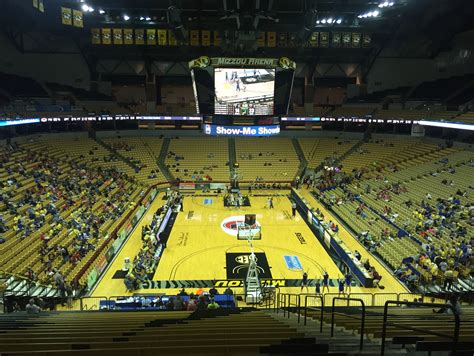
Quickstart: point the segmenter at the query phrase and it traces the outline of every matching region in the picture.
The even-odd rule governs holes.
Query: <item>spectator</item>
[[[173,309],[176,310],[183,310],[184,308],[184,304],[182,299],[180,295],[178,295],[174,301],[174,305]]]
[[[215,287],[214,285],[209,291],[210,296],[212,297],[219,294],[216,288]]]
[[[35,304],[35,301],[32,297],[32,299],[30,299],[28,304],[26,305],[26,309],[25,309],[27,314],[36,314],[40,313],[41,309],[40,307]]]
[[[212,310],[219,309],[220,307],[218,303],[213,299],[211,299],[211,300],[207,307],[208,310]]]
[[[231,296],[233,295],[233,292],[231,288],[229,287],[227,287],[224,292],[224,295]]]

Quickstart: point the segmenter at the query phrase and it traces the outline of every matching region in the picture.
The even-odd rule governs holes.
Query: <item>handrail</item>
[[[307,295],[305,296],[304,313],[304,324],[306,327],[307,323],[307,310],[316,310],[320,309],[320,333],[322,333],[323,326],[324,306],[324,298],[320,295]],[[307,302],[308,302],[308,298],[316,298],[321,300],[321,308],[312,307],[308,307]]]
[[[421,331],[434,335],[453,339],[452,348],[452,353],[455,354],[456,350],[457,343],[459,338],[460,322],[460,318],[458,313],[456,309],[450,304],[423,303],[415,302],[391,301],[387,301],[384,306],[383,325],[382,331],[381,350],[381,356],[383,356],[385,351],[386,329],[387,325],[404,330]],[[429,330],[411,327],[412,326],[401,325],[387,322],[388,316],[388,305],[393,304],[398,306],[403,305],[417,307],[423,307],[421,306],[430,307],[449,308],[453,313],[455,319],[454,334],[453,336],[449,336],[434,332]]]
[[[334,334],[334,330],[335,308],[335,301],[338,300],[344,300],[348,302],[349,304],[349,301],[356,301],[361,303],[362,307],[361,327],[360,334],[361,334],[360,339],[360,350],[364,349],[363,348],[364,335],[365,325],[365,314],[366,310],[364,301],[362,299],[356,298],[352,298],[334,297],[332,301],[331,318],[331,336],[332,338]],[[345,314],[343,315],[349,318],[357,319],[359,319]]]
[[[289,309],[292,305],[297,307],[298,320],[298,324],[300,321],[300,317],[301,317],[300,313],[301,305],[301,299],[299,294],[295,294],[283,293],[281,295],[285,296],[284,311],[284,316],[287,316],[288,320],[290,317],[290,311]],[[293,298],[291,297],[296,297],[296,303],[292,304],[291,299]]]

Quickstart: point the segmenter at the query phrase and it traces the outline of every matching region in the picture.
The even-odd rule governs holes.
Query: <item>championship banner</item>
[[[145,43],[145,39],[144,29],[135,29],[135,44],[138,45],[144,45]]]
[[[147,29],[146,31],[147,45],[155,45],[157,44],[156,33],[156,29]]]
[[[260,48],[265,47],[265,32],[261,31],[259,32],[258,33],[257,42],[257,46]]]
[[[132,45],[134,44],[133,33],[133,29],[123,29],[123,33],[124,43],[126,45]]]
[[[97,45],[101,44],[100,28],[92,28],[91,31],[91,43],[95,45]]]
[[[342,46],[345,48],[351,47],[351,33],[343,33],[342,36]]]
[[[123,43],[123,32],[121,28],[114,28],[113,31],[113,43],[116,45],[122,45]]]
[[[72,27],[72,9],[70,8],[61,7],[61,14],[62,24],[65,25],[71,25]]]
[[[359,48],[361,44],[361,33],[352,33],[352,47],[355,48]]]
[[[341,33],[337,32],[333,32],[332,35],[332,47],[335,48],[339,48],[341,45]]]
[[[45,10],[44,5],[44,1],[42,0],[38,0],[38,10],[43,13],[44,13]]]
[[[191,30],[190,33],[190,45],[193,46],[199,46],[199,31],[197,30]]]
[[[309,46],[314,48],[318,47],[319,33],[317,32],[312,32],[312,33],[309,39]]]
[[[363,37],[363,41],[362,43],[364,47],[369,47],[371,44],[371,35],[369,34],[364,34]]]
[[[327,32],[320,32],[320,47],[327,48],[329,45],[329,33]]]
[[[210,31],[208,30],[202,30],[201,32],[202,42],[202,46],[206,46],[206,47],[210,46]]]
[[[211,58],[206,56],[203,56],[189,62],[189,68],[205,68],[209,66],[218,67],[225,67],[227,66],[232,67],[236,66],[243,67],[260,67],[269,68],[296,69],[296,62],[293,61],[286,57],[276,58],[238,58],[216,57]]]
[[[167,37],[167,30],[165,29],[158,29],[157,32],[158,41],[158,45],[162,46],[166,46],[168,44]]]
[[[112,39],[111,30],[110,28],[102,28],[102,44],[106,45],[110,45],[112,43]]]
[[[276,47],[276,32],[267,32],[267,46],[270,47]]]
[[[221,44],[221,39],[220,35],[218,31],[214,31],[213,36],[213,44],[215,47],[219,47]]]
[[[177,44],[178,44],[175,36],[173,30],[168,30],[169,45],[172,46],[177,46]]]
[[[33,0],[32,3],[34,8],[38,9],[38,0]]]
[[[77,10],[73,10],[73,26],[81,28],[83,28],[83,14],[81,11]]]

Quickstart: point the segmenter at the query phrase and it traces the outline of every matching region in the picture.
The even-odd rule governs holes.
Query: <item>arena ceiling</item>
[[[0,27],[14,45],[23,52],[40,53],[67,53],[77,51],[91,64],[91,71],[97,70],[97,62],[106,61],[184,62],[201,55],[220,55],[289,56],[311,68],[318,62],[331,63],[353,63],[367,70],[381,52],[394,57],[435,57],[440,51],[449,50],[455,35],[473,28],[474,1],[468,0],[280,0],[45,0],[45,13],[40,15],[32,9],[31,0],[0,0]],[[92,46],[90,42],[90,27],[116,27],[165,28],[175,31],[178,38],[180,30],[204,29],[224,33],[223,46],[206,48],[183,46],[164,49],[156,47],[102,47]],[[372,38],[371,46],[358,48],[309,48],[303,45],[313,31],[361,32],[370,34]],[[258,32],[269,31],[293,33],[297,35],[296,45],[292,48],[256,48],[253,44]],[[60,21],[60,7],[65,6],[80,9],[85,5],[95,11],[84,12],[84,29],[65,28]]]

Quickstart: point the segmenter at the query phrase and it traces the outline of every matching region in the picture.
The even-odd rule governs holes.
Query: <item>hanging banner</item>
[[[83,28],[83,14],[81,11],[77,10],[73,10],[73,26],[81,28]]]
[[[144,45],[145,43],[145,36],[144,29],[135,29],[135,44],[138,45]]]
[[[339,48],[341,45],[341,33],[335,32],[333,33],[332,34],[332,47],[335,48]]]
[[[309,39],[309,46],[314,48],[318,47],[319,33],[317,32],[312,32],[312,33]]]
[[[132,45],[134,44],[133,33],[133,29],[123,29],[123,33],[124,43],[126,45]]]
[[[202,46],[206,46],[206,47],[210,46],[210,31],[208,30],[202,30],[201,32],[202,42]]]
[[[38,10],[43,13],[44,13],[45,10],[44,5],[44,1],[42,0],[38,0]]]
[[[359,48],[361,44],[361,33],[352,33],[352,47],[355,48]]]
[[[260,48],[265,47],[265,32],[263,31],[259,31],[258,33],[257,42],[257,46]]]
[[[329,33],[327,32],[320,32],[320,38],[319,36],[320,42],[320,47],[327,48],[329,45]]]
[[[67,8],[61,7],[61,14],[62,24],[65,25],[71,25],[72,27],[72,10],[71,8]]]
[[[214,31],[213,36],[213,44],[215,47],[219,47],[221,44],[221,39],[220,35],[218,31]]]
[[[158,45],[162,46],[166,46],[168,45],[167,36],[167,30],[165,29],[159,29],[157,30],[158,38]]]
[[[101,44],[100,28],[92,28],[91,31],[91,43],[95,45],[97,45]]]
[[[122,45],[123,43],[123,32],[121,28],[114,28],[113,31],[113,43],[116,45]]]
[[[371,35],[369,34],[364,34],[363,37],[363,46],[366,47],[370,47],[371,43]]]
[[[199,46],[199,31],[197,30],[191,30],[190,33],[190,45],[193,46]]]
[[[267,32],[267,46],[272,48],[275,47],[276,47],[276,32]]]
[[[111,29],[109,28],[103,28],[102,31],[102,44],[106,45],[110,45],[112,43],[111,34]]]
[[[172,46],[177,46],[177,44],[178,44],[175,36],[173,31],[172,30],[168,30],[169,45]]]
[[[146,31],[147,41],[147,45],[155,45],[157,44],[156,35],[156,29],[147,29]]]
[[[348,48],[351,47],[351,33],[343,33],[342,36],[342,45],[344,48]]]
[[[38,9],[38,0],[33,0],[32,3],[34,8]]]
[[[287,45],[287,34],[285,33],[279,33],[278,36],[278,47],[286,47]]]

